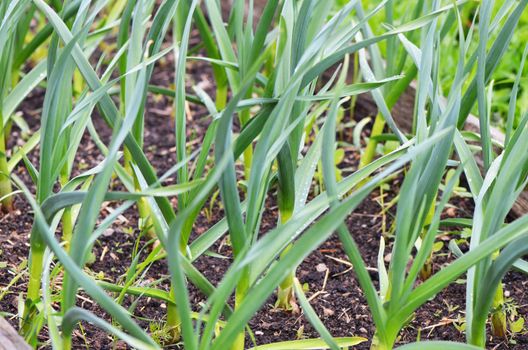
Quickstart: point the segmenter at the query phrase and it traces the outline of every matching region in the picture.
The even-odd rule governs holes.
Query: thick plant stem
[[[131,164],[132,164],[132,156],[128,148],[124,147],[123,156],[123,165],[126,171],[129,175],[133,176],[133,172]]]
[[[245,178],[249,183],[250,175],[250,170],[252,165],[253,153],[253,148],[251,144],[243,151],[244,171]],[[245,110],[240,114],[240,118],[241,126],[244,127],[250,120],[250,115],[249,110]],[[250,92],[247,97],[251,96]]]
[[[291,310],[293,305],[295,302],[295,296],[293,287],[296,271],[294,268],[289,274],[280,284],[277,291],[277,298],[276,307],[286,310]],[[285,255],[290,250],[291,246],[289,246],[281,253],[281,257]]]
[[[392,349],[392,346],[388,345],[383,342],[382,342],[377,333],[375,333],[372,340],[370,350],[388,350]]]
[[[70,244],[72,238],[73,232],[73,225],[72,208],[67,206],[64,210],[62,217],[62,238],[65,243],[65,250],[69,252]],[[66,165],[61,173],[60,180],[62,186],[65,186],[68,181],[68,173]]]
[[[246,295],[249,288],[249,269],[245,268],[243,272],[243,276],[237,286],[235,293],[235,310],[239,308],[243,301]],[[233,345],[231,346],[231,350],[245,350],[245,332],[243,329],[236,337],[233,342]]]
[[[360,169],[366,166],[371,163],[375,155],[378,142],[373,138],[382,134],[385,126],[385,121],[382,115],[378,113],[375,119],[371,132],[370,138],[364,152],[361,157],[359,167]]]
[[[215,103],[218,110],[221,110],[225,108],[227,102],[228,92],[228,87],[225,83],[223,86],[218,86],[216,92],[216,103]]]
[[[422,268],[420,272],[420,278],[424,281],[431,277],[433,273],[433,255],[434,251],[431,251]],[[436,195],[431,205],[424,223],[425,227],[428,227],[432,222],[435,212]],[[428,229],[424,228],[422,231],[421,238],[424,239]]]
[[[35,318],[38,312],[36,305],[40,300],[40,295],[41,279],[43,268],[43,261],[45,249],[45,244],[42,240],[37,230],[33,229],[31,233],[30,240],[29,274],[29,279],[26,299],[22,321],[22,325],[21,332],[28,343],[32,344],[36,342],[36,338],[38,331],[38,327],[34,327],[36,323]]]
[[[69,334],[62,336],[62,349],[65,350],[71,350],[71,335]]]
[[[171,343],[176,343],[181,339],[180,320],[177,307],[175,304],[169,303],[167,307],[167,318],[166,327],[171,337]],[[174,290],[171,286],[170,293],[172,299],[174,295]]]
[[[63,241],[65,242],[65,246],[64,246],[66,251],[69,252],[73,231],[73,224],[72,209],[70,208],[65,208],[63,213],[62,220]]]
[[[43,264],[43,259],[45,247],[42,241],[35,244],[31,244],[31,249],[29,267],[30,274],[28,287],[27,298],[28,300],[32,300],[34,301],[39,300],[42,268]],[[32,231],[32,236],[36,232]]]
[[[65,250],[69,253],[70,251],[71,243],[73,235],[73,216],[71,206],[64,209],[61,220],[62,222],[62,238],[64,245]],[[59,180],[62,187],[64,187],[68,182],[69,177],[69,173],[68,166],[65,164],[61,171]],[[62,344],[64,350],[70,350],[72,347],[72,339],[71,334],[63,334],[63,340]],[[61,292],[64,293],[64,288]]]
[[[157,234],[155,234],[151,217],[151,210],[148,203],[146,198],[142,197],[137,202],[139,218],[139,229],[145,231],[150,238],[155,238]],[[136,190],[139,191],[140,189],[136,183]]]
[[[244,173],[246,181],[249,181],[251,164],[252,164],[253,153],[253,149],[250,145],[250,147],[246,148],[243,153],[244,167]]]
[[[250,176],[250,170],[252,165],[253,153],[253,149],[251,144],[250,146],[245,149],[243,153],[244,171],[245,180],[249,182]],[[247,118],[241,118],[241,122],[242,122],[244,126],[249,120],[249,116],[248,114]],[[242,114],[245,115],[245,113]]]
[[[433,272],[432,265],[432,254],[430,254],[428,258],[426,260],[420,272],[420,279],[423,281],[425,281],[432,276]]]
[[[137,201],[138,212],[139,216],[139,230],[145,230],[150,238],[156,238],[155,234],[150,216],[151,214],[146,198],[142,198]],[[132,169],[131,165],[133,161],[129,150],[125,146],[124,151],[124,167],[128,174],[130,174],[134,180],[135,191],[141,191],[140,187],[136,177]]]
[[[493,336],[504,339],[506,336],[507,328],[506,315],[503,308],[504,304],[504,294],[502,284],[499,284],[496,291],[492,302],[491,323],[491,332]]]
[[[295,208],[295,181],[294,183],[295,172],[294,168],[296,158],[292,157],[292,151],[287,143],[279,153],[277,158],[278,172],[278,204],[281,226],[289,221],[293,215]],[[292,310],[295,305],[295,297],[293,287],[295,276],[295,265],[288,276],[280,284],[277,291],[277,300],[276,307],[286,310]],[[281,254],[281,259],[291,248],[290,244]],[[293,154],[298,154],[294,150]]]
[[[378,142],[372,138],[382,134],[385,126],[385,120],[381,113],[378,113],[375,119],[374,125],[373,125],[369,141],[365,150],[361,157],[359,167],[361,169],[372,162],[376,153],[376,149]],[[400,97],[405,91],[418,72],[415,65],[411,65],[405,72],[405,77],[399,80],[392,86],[389,85],[390,91],[386,97],[386,102],[389,109],[392,109]]]
[[[8,40],[4,49],[0,55],[0,66],[4,67],[1,75],[0,73],[0,198],[6,197],[0,201],[0,211],[9,212],[13,210],[13,197],[10,195],[12,191],[10,180],[10,174],[7,163],[7,153],[6,155],[7,140],[10,133],[11,122],[9,120],[4,127],[4,118],[9,116],[4,116],[3,107],[5,98],[9,89],[10,81],[16,82],[17,74],[11,75],[11,70],[14,47],[13,40]]]
[[[502,296],[502,286],[499,286],[496,291],[492,305],[492,311],[489,317],[491,320],[491,332],[494,336],[504,338],[506,337],[506,317],[502,310],[502,304],[497,303],[498,295]],[[468,334],[468,344],[481,348],[485,348],[487,339],[486,324],[488,317],[487,311],[485,312],[479,313],[478,317],[474,317],[471,328],[471,333]],[[501,334],[496,334],[496,332],[504,332]],[[498,309],[494,308],[498,307]]]
[[[280,283],[277,293],[277,300],[276,307],[286,310],[291,310],[292,306],[295,302],[295,296],[294,292],[293,285],[295,278],[295,269],[289,273],[289,275]],[[289,246],[288,248],[284,250],[283,255],[289,250]]]
[[[155,232],[154,232],[150,215],[151,214],[150,209],[150,208],[146,199],[147,198],[142,198],[137,201],[138,211],[140,219],[139,228],[146,231],[149,237],[154,238],[155,236]],[[138,190],[137,187],[136,190]]]
[[[78,69],[77,68],[74,72],[73,77],[73,95],[77,97],[81,95],[83,90],[83,80],[82,75]]]
[[[0,202],[0,209],[5,212],[9,212],[13,210],[13,197],[8,195],[12,192],[12,188],[9,176],[9,172],[7,160],[6,149],[6,141],[5,130],[2,126],[3,124],[2,112],[0,110],[0,127],[2,127],[0,131],[0,198],[7,196]]]
[[[294,268],[289,274],[280,284],[277,291],[277,298],[276,307],[286,310],[291,310],[295,302],[295,296],[293,287],[296,273]],[[281,213],[281,220],[283,224],[287,222],[291,218],[291,213]],[[281,253],[281,257],[288,253],[291,248],[291,244]]]
[[[503,339],[507,338],[507,324],[506,315],[504,309],[504,293],[502,283],[499,283],[496,290],[492,301],[491,308],[490,316],[491,322],[491,334],[495,337]],[[498,250],[493,256],[493,259],[496,259],[499,254]],[[484,339],[484,346],[485,344],[485,334],[482,338]]]
[[[503,339],[507,339],[507,323],[506,314],[504,310],[504,295],[502,283],[499,283],[495,292],[491,305],[491,310],[488,316],[488,310],[475,310],[474,313],[471,331],[468,335],[468,343],[480,347],[485,348],[486,344],[486,322],[489,318],[491,321],[491,334],[495,337]],[[497,251],[495,255],[499,254]]]

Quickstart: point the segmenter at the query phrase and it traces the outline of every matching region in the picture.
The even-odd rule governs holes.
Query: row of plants
[[[72,334],[80,321],[87,321],[138,349],[155,349],[175,343],[186,349],[343,349],[366,341],[359,337],[334,338],[317,315],[296,275],[296,267],[332,235],[337,235],[364,294],[376,329],[370,349],[391,349],[417,309],[466,273],[466,344],[430,341],[404,345],[401,349],[485,349],[489,320],[493,336],[504,337],[509,325],[504,309],[503,276],[513,267],[528,273],[523,257],[528,251],[527,216],[507,222],[508,214],[528,180],[527,114],[518,112],[518,96],[527,49],[519,61],[506,116],[506,136],[502,145],[491,138],[490,127],[494,93],[493,74],[507,53],[528,1],[503,0],[497,10],[493,0],[484,2],[419,0],[409,12],[395,18],[396,1],[385,0],[370,9],[359,1],[269,0],[259,9],[252,1],[234,0],[229,6],[216,0],[64,0],[15,0],[0,2],[0,200],[5,213],[13,210],[13,196],[23,196],[33,209],[34,222],[30,237],[29,276],[21,318],[21,333],[30,345],[69,349],[76,345]],[[382,258],[386,240],[380,233],[381,249],[375,278],[371,273],[345,220],[372,192],[398,174],[403,176],[388,247],[391,259],[387,266]],[[140,230],[148,235],[147,255],[136,254],[121,284],[96,280],[85,268],[97,239],[132,206],[138,210]],[[335,138],[343,115],[364,92],[372,95],[378,111],[357,170],[341,178],[334,163],[341,144]],[[258,346],[248,323],[274,293],[279,307],[288,311],[299,307],[321,337]],[[453,221],[471,230],[468,247],[449,244],[457,258],[435,274],[430,266],[444,210],[462,176],[467,182],[475,207],[472,219]],[[172,100],[176,161],[166,173],[158,174],[143,148],[148,96],[162,95]],[[163,327],[170,336],[161,345],[135,319],[133,309],[124,307],[126,296],[147,296],[168,303]],[[12,128],[29,130],[18,108],[37,89],[46,89],[38,130],[27,136],[22,146],[6,150]],[[229,268],[215,286],[193,263],[227,235],[232,254]],[[211,65],[216,91],[212,95],[198,86],[186,90],[188,63],[199,59]],[[401,131],[390,110],[414,81],[416,92],[411,131]],[[196,239],[190,239],[199,216],[218,191],[225,216]],[[202,105],[208,112],[208,126],[197,151],[189,147],[191,125],[188,118],[189,104]],[[89,136],[105,159],[78,174],[75,160],[81,149],[83,134]],[[170,274],[170,291],[143,284],[144,273],[156,261],[167,263]],[[174,58],[174,85],[150,85],[155,65],[171,54]],[[261,236],[265,201],[277,195],[278,215],[274,228]],[[76,305],[82,290],[109,315],[111,322]],[[470,112],[475,110],[480,120],[480,134],[462,131]],[[92,118],[102,118],[112,131],[110,142],[104,142]],[[204,304],[194,305],[188,295],[192,284],[208,298]],[[115,211],[103,218],[100,213],[105,202],[117,203]],[[23,164],[31,181],[21,179],[12,169]],[[200,36],[199,48],[189,44],[193,30]],[[39,162],[32,162],[28,155],[38,150]],[[49,338],[43,345],[39,339],[45,329]],[[381,15],[385,25],[371,26]],[[446,79],[446,60],[452,74]],[[482,153],[483,169],[476,161]]]
[[[493,103],[491,107],[491,113],[490,122],[505,131],[507,127],[507,118],[509,107],[510,96],[515,85],[516,76],[520,69],[522,57],[527,30],[528,13],[523,12],[520,17],[519,22],[508,49],[492,75],[493,84]],[[452,78],[452,68],[458,60],[456,28],[452,27],[448,36],[444,39],[446,44],[443,50],[446,63],[439,68],[439,80],[445,94],[449,93],[450,82]],[[464,31],[468,32],[472,26],[478,25],[478,14],[480,2],[469,2],[460,10]],[[520,122],[522,114],[526,107],[523,101],[527,90],[526,79],[521,77],[518,89],[519,99],[514,120],[515,125]],[[405,3],[396,3],[392,11],[393,21],[397,23],[403,23],[408,9]],[[380,13],[372,18],[373,31],[378,34],[384,32],[385,13]],[[502,2],[494,1],[491,9],[492,15],[499,19],[506,15]],[[492,31],[488,40],[493,41],[497,39],[497,32]],[[470,44],[474,50],[478,44],[478,40],[473,40]],[[477,28],[474,33],[475,39],[478,39],[479,32]],[[375,6],[368,2],[363,3],[368,8]],[[385,46],[382,42],[381,51],[385,50]]]

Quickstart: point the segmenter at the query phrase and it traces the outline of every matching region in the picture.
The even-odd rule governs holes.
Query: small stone
[[[446,214],[450,217],[455,217],[456,215],[456,209],[452,207],[451,207],[446,210]]]
[[[107,237],[111,236],[114,232],[115,231],[111,228],[106,229],[103,233],[103,236]]]
[[[326,272],[324,271],[328,270],[327,266],[323,263],[321,263],[316,266],[316,270],[319,272]]]
[[[120,340],[116,342],[115,345],[114,344],[116,350],[126,350],[128,348],[126,343],[123,341]]]
[[[361,333],[366,334],[369,332],[363,327],[362,326],[359,330]]]
[[[326,308],[323,307],[323,312],[324,316],[332,316],[336,313],[333,310]]]
[[[261,327],[262,325],[262,328],[267,330],[270,329],[271,325],[272,326],[271,324],[266,322],[262,322]]]

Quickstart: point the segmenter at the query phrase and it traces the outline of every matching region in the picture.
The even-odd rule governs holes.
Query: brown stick
[[[0,350],[31,350],[31,348],[24,340],[11,326],[7,321],[0,317]]]

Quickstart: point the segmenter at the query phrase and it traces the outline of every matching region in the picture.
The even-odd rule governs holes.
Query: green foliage
[[[401,331],[417,309],[467,272],[466,312],[463,327],[470,345],[441,342],[407,344],[401,349],[473,349],[486,347],[486,323],[490,316],[495,328],[521,334],[525,322],[502,294],[502,277],[512,267],[526,272],[527,216],[506,223],[507,214],[528,182],[528,117],[523,109],[526,82],[522,74],[528,49],[518,49],[524,37],[527,1],[488,2],[419,0],[412,12],[404,2],[385,0],[375,4],[359,1],[271,0],[258,10],[252,1],[234,0],[228,9],[223,2],[212,0],[134,0],[67,1],[17,0],[0,3],[0,116],[0,201],[10,210],[14,184],[33,208],[34,222],[30,241],[29,280],[25,303],[21,302],[23,334],[34,347],[45,325],[53,348],[72,349],[72,333],[83,320],[139,349],[154,349],[182,343],[185,349],[341,349],[367,341],[360,337],[334,338],[318,316],[295,274],[295,268],[336,232],[364,294],[376,328],[371,349],[393,349]],[[378,276],[373,278],[356,242],[359,238],[344,224],[352,212],[376,189],[401,173],[403,181],[391,208],[397,201],[393,235],[379,238]],[[96,240],[136,203],[145,224],[135,241],[131,263],[123,277],[110,283],[89,270]],[[289,307],[295,299],[320,338],[305,340],[302,326],[297,340],[257,346],[248,323],[279,287],[278,304]],[[154,94],[172,100],[176,161],[164,174],[153,167],[143,149],[147,103]],[[343,173],[338,166],[348,156],[337,137],[351,100],[361,94],[370,93],[379,110],[358,170]],[[26,132],[26,122],[16,113],[20,105],[36,89],[46,89],[39,126],[17,149],[5,149],[12,125]],[[433,256],[445,247],[437,238],[440,227],[465,226],[463,242],[471,242],[465,255],[453,240],[449,247],[458,257],[420,283],[416,281]],[[205,254],[225,258],[209,251],[224,239],[233,248],[229,268],[215,285],[193,264]],[[460,194],[461,175],[466,178],[476,208],[472,219],[440,219],[452,196]],[[153,320],[146,329],[136,316],[135,304],[125,309],[125,296],[154,298],[168,306],[165,320]],[[391,110],[414,80],[416,91],[411,130],[401,130]],[[188,65],[198,60],[212,66],[215,97],[198,85],[189,90]],[[170,291],[143,279],[152,263],[163,261],[169,266]],[[89,136],[105,159],[98,164],[76,165],[84,135]],[[174,85],[151,85],[154,68],[173,54]],[[215,202],[225,215],[194,240],[190,236],[202,212],[211,220]],[[201,139],[196,138],[190,105],[199,105],[207,111],[207,128]],[[80,289],[112,318],[111,323],[76,305]],[[277,222],[265,235],[260,234],[267,201],[277,198]],[[490,137],[494,113],[504,111],[506,135],[503,145]],[[460,131],[471,110],[479,115],[482,130],[477,134]],[[12,170],[23,163],[37,190],[34,195]],[[101,117],[112,134],[104,142],[92,119]],[[194,304],[190,296],[191,284],[207,297],[206,303]],[[353,143],[359,147],[368,119],[357,124]],[[33,165],[27,154],[39,146],[39,165]],[[116,207],[103,218],[101,213],[108,201]],[[143,248],[139,242],[147,230],[152,234]],[[483,173],[476,162],[477,153],[483,153]],[[386,266],[384,250],[389,248],[391,259]]]

